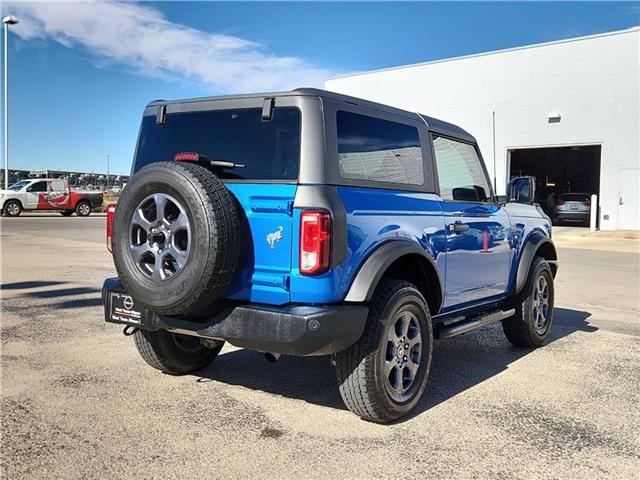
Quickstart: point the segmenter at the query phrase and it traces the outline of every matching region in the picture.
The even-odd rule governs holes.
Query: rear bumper
[[[579,221],[586,221],[590,219],[590,211],[583,212],[567,211],[559,211],[555,213],[558,220]]]
[[[102,290],[105,322],[124,324],[151,331],[162,330],[209,339],[224,340],[239,347],[260,351],[302,356],[323,355],[337,353],[346,349],[360,338],[364,329],[368,313],[368,307],[364,305],[344,305],[322,306],[291,305],[282,307],[254,304],[237,305],[226,309],[208,319],[193,321],[171,317],[160,316],[144,308],[139,318],[127,320],[112,317],[110,311],[111,292],[126,293],[118,278],[108,278],[104,283]]]

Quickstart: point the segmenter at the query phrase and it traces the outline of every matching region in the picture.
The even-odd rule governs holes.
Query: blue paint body
[[[389,241],[402,240],[419,246],[433,259],[444,287],[443,303],[440,315],[473,308],[504,299],[514,290],[517,269],[524,247],[534,234],[550,237],[550,223],[542,212],[531,206],[512,204],[505,206],[459,202],[444,202],[435,194],[382,189],[339,186],[337,191],[345,209],[347,220],[347,254],[345,259],[329,271],[317,276],[301,276],[298,266],[300,210],[293,207],[297,186],[292,184],[228,183],[227,184],[246,212],[250,237],[243,250],[243,268],[226,298],[276,305],[291,303],[318,304],[342,303],[361,266],[378,248]],[[457,222],[470,226],[465,232],[452,232],[449,226]]]

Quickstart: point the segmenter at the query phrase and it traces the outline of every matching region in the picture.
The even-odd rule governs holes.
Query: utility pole
[[[5,161],[4,190],[8,189],[9,183],[9,169],[8,146],[9,141],[8,138],[8,30],[9,25],[14,25],[19,22],[17,18],[13,16],[6,16],[2,19],[4,30],[4,153]]]
[[[110,167],[110,155],[108,154],[106,155],[107,159],[107,177],[106,188],[109,189],[110,173],[109,175]]]

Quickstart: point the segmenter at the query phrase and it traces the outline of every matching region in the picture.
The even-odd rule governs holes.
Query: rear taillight
[[[300,239],[299,268],[300,272],[305,275],[311,275],[318,274],[328,269],[330,264],[331,226],[331,217],[329,213],[318,211],[307,211],[302,212],[301,216]]]
[[[115,215],[116,203],[110,203],[107,208],[107,212],[106,235],[106,239],[107,249],[112,253],[112,231],[114,216]]]

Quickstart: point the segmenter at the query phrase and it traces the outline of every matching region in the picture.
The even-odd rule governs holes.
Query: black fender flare
[[[553,275],[555,276],[558,266],[556,249],[551,239],[547,236],[540,232],[535,232],[528,236],[523,247],[523,250],[519,260],[514,289],[514,294],[520,293],[526,284],[531,266],[536,255],[542,248],[548,249],[551,254],[551,258],[547,258],[547,262],[551,264]]]
[[[440,298],[443,298],[444,290],[443,281],[440,275],[437,275],[438,271],[433,257],[426,251],[418,245],[409,241],[399,240],[394,240],[384,244],[375,250],[364,262],[357,273],[345,298],[345,302],[366,302],[370,301],[377,286],[380,280],[388,268],[397,260],[405,255],[414,254],[418,254],[431,264],[435,271],[439,281],[438,287],[441,294]]]

